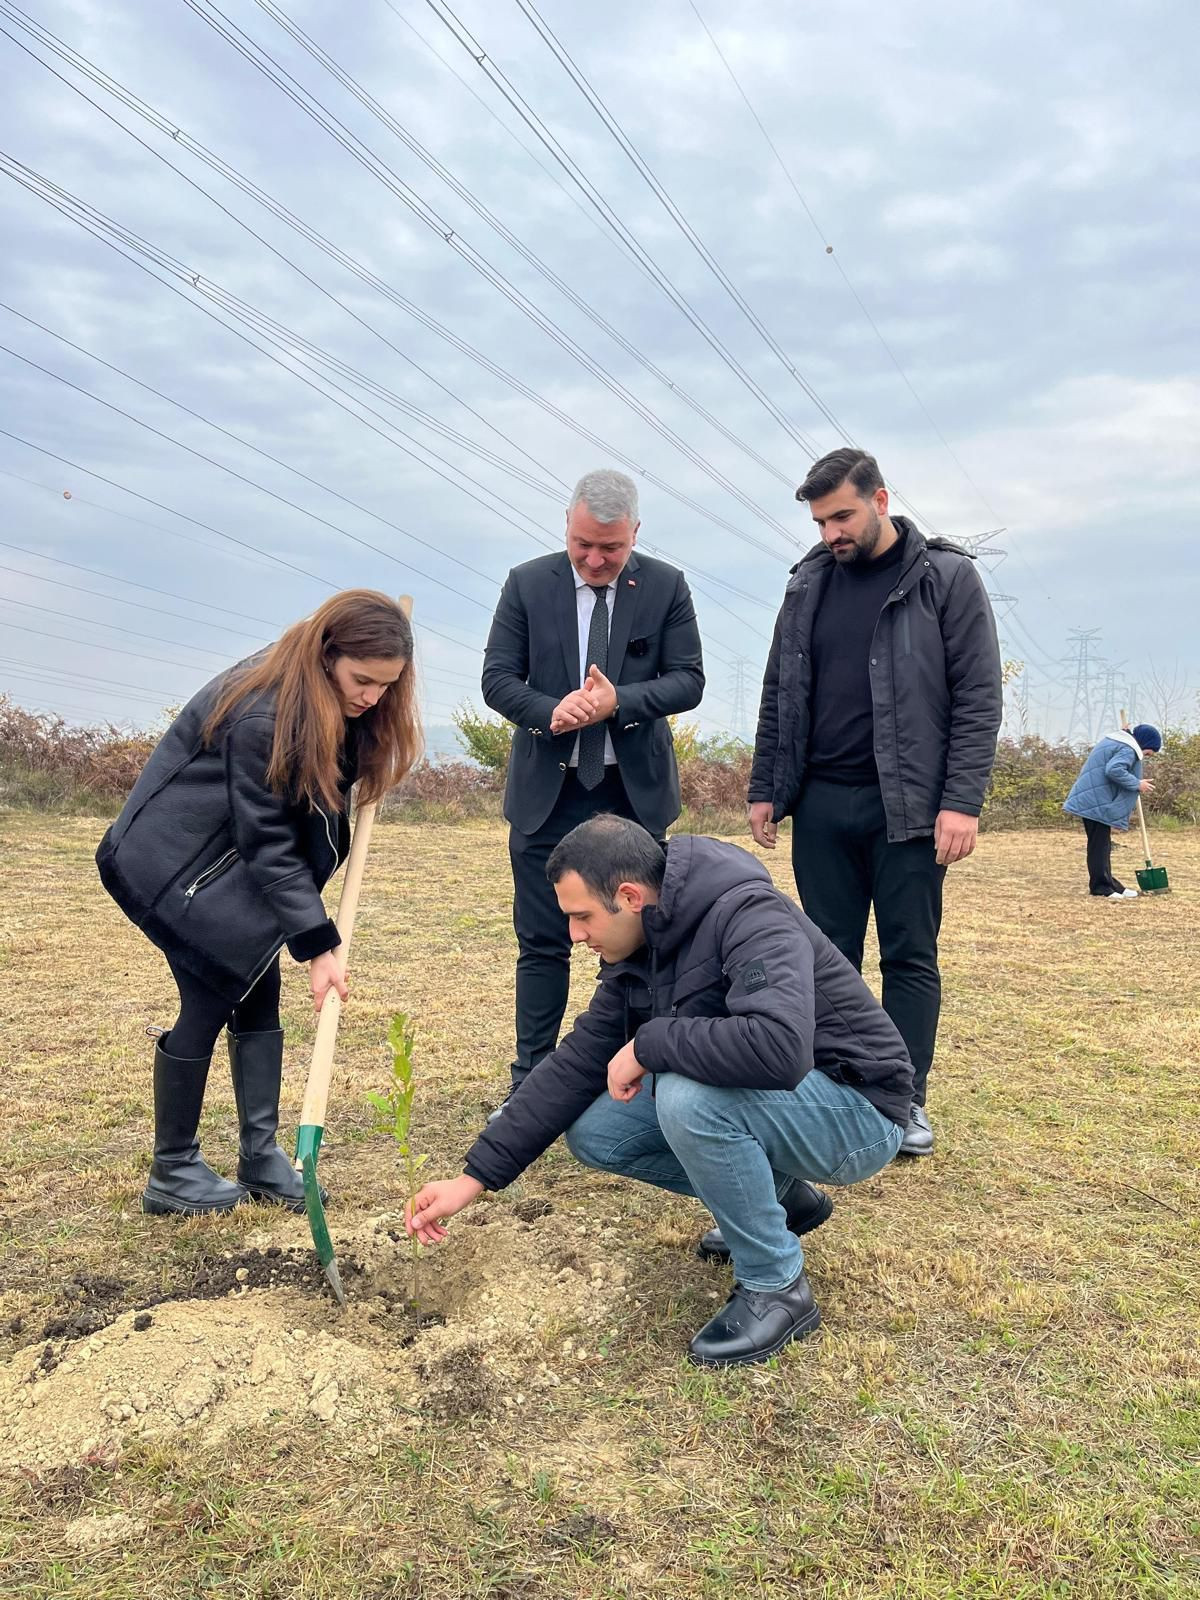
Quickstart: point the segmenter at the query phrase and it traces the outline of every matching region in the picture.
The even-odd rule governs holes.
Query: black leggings
[[[233,1006],[187,969],[173,961],[168,962],[180,995],[180,1013],[175,1023],[160,1043],[165,1051],[176,1058],[192,1060],[211,1057],[221,1031],[227,1024],[238,1033],[276,1030],[281,1026],[279,1005],[281,988],[280,965],[276,958],[240,1003]]]

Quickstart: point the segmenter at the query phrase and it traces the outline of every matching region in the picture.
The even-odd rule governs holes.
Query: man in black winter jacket
[[[874,1175],[895,1156],[909,1117],[913,1070],[899,1034],[859,976],[792,900],[775,889],[764,867],[740,848],[703,837],[676,836],[664,850],[644,828],[629,819],[605,814],[577,826],[555,849],[546,868],[575,943],[586,942],[603,960],[593,1001],[555,1051],[535,1066],[469,1151],[461,1178],[425,1185],[414,1200],[407,1228],[427,1244],[445,1238],[445,1222],[481,1194],[514,1181],[560,1134],[583,1163],[702,1199],[719,1224],[700,1242],[702,1256],[732,1259],[737,1282],[726,1306],[690,1341],[690,1358],[699,1365],[724,1366],[761,1361],[814,1329],[820,1320],[803,1267],[799,1235],[827,1220],[833,1205],[809,1180],[844,1186]]]
[[[804,910],[857,969],[861,969],[869,911],[875,907],[884,1006],[905,1041],[914,1066],[914,1106],[901,1153],[926,1156],[933,1149],[933,1132],[924,1108],[940,1010],[938,946],[945,868],[973,851],[1002,716],[1001,665],[992,611],[972,556],[942,538],[926,539],[908,519],[888,513],[888,494],[875,459],[859,449],[841,449],[815,463],[796,497],[808,503],[822,540],[793,568],[775,630],[764,682],[748,797],[750,829],[757,843],[773,849],[779,820],[791,814],[794,874]]]

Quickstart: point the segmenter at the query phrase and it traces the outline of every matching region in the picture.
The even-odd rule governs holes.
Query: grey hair
[[[577,483],[570,502],[569,511],[581,503],[585,504],[595,519],[603,524],[626,520],[635,526],[639,519],[638,492],[636,484],[629,476],[612,469],[599,469],[586,473]]]

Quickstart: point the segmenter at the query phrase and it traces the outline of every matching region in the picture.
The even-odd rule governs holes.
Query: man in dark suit
[[[659,560],[639,557],[634,548],[639,527],[637,487],[625,474],[603,469],[586,474],[574,490],[566,520],[566,551],[532,560],[511,570],[501,593],[485,652],[481,691],[487,705],[515,724],[504,798],[514,882],[514,925],[519,947],[516,977],[516,1051],[511,1070],[514,1088],[555,1047],[568,996],[571,939],[545,870],[551,851],[578,823],[605,811],[635,819],[660,840],[681,809],[679,776],[667,717],[698,706],[704,686],[700,637],[690,592],[682,572]]]

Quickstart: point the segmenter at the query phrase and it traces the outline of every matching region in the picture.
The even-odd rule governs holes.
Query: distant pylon
[[[1077,651],[1075,661],[1076,671],[1075,684],[1066,737],[1068,744],[1078,739],[1091,745],[1093,737],[1093,725],[1091,709],[1091,648],[1093,641],[1100,636],[1101,630],[1097,629],[1086,630],[1072,629],[1070,634]]]
[[[731,682],[732,730],[736,738],[745,740],[749,737],[746,670],[749,664],[747,658],[737,657],[733,663],[733,676]]]
[[[1103,685],[1101,709],[1098,733],[1111,732],[1117,729],[1119,720],[1117,677],[1124,663],[1119,663],[1115,665],[1106,663],[1103,668]]]

